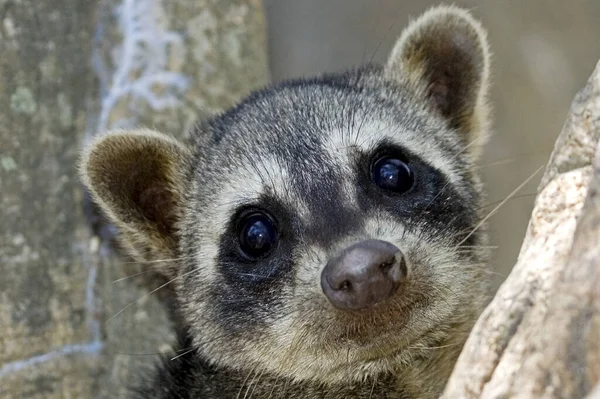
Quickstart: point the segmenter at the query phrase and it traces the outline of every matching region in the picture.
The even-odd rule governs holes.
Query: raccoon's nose
[[[357,310],[371,306],[390,298],[398,288],[402,280],[406,278],[407,272],[406,262],[400,250],[389,242],[378,240],[368,240],[353,245],[347,248],[337,257],[328,262],[321,275],[321,286],[326,296],[336,308],[347,310]]]

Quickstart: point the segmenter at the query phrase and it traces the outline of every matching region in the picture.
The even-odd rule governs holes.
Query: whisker
[[[538,194],[536,193],[525,193],[527,194],[523,194],[516,196],[511,197],[513,198],[509,198],[509,200],[519,199],[523,198],[534,197]],[[501,200],[500,200],[489,203],[480,207],[475,209],[478,210],[483,209],[487,207],[493,206],[506,200],[506,198]]]
[[[170,280],[156,288],[145,294],[141,297],[137,299],[137,300],[130,303],[120,310],[106,321],[105,324],[107,324],[111,321],[116,317],[129,308],[143,299],[147,297],[161,289],[170,284],[174,281],[185,276],[198,271],[196,270],[192,270],[189,272],[185,273]]]
[[[410,349],[427,350],[444,349],[442,348],[454,347],[462,344],[458,343],[453,343],[455,344],[450,344],[437,346],[433,347],[417,346],[411,346],[407,347]]]
[[[373,382],[370,393],[369,398],[370,399],[372,399],[374,391],[374,390],[376,383],[376,379],[377,378],[373,377]]]
[[[416,222],[417,224],[425,217],[426,213],[429,208],[435,201],[439,196],[443,194],[447,187],[452,183],[449,179],[435,196],[431,199],[423,209],[418,217],[419,217]],[[470,142],[461,149],[455,154],[455,158],[457,158],[464,152],[480,141],[484,139],[484,137],[480,136]]]
[[[469,265],[461,265],[460,268],[463,269],[472,269],[480,271],[486,274],[495,275],[497,275],[503,277],[507,277],[507,275],[488,269],[484,267],[481,267]],[[440,266],[436,268],[436,270],[453,269],[457,268],[453,265],[449,265],[447,266]]]
[[[194,257],[180,257],[178,258],[162,259],[146,261],[132,261],[122,262],[120,263],[126,265],[131,264],[151,264],[158,263],[171,262],[191,259]]]
[[[150,272],[157,271],[153,269],[148,269],[150,270],[145,270],[134,274],[128,275],[118,279],[112,281],[113,284],[116,283],[132,278],[145,274]]]
[[[303,329],[299,326],[296,331],[288,348],[281,363],[279,370],[277,373],[277,377],[269,394],[268,399],[271,397],[276,387],[279,380],[281,374],[281,370],[287,365],[287,362],[291,360],[292,356],[292,349],[295,349],[298,345],[296,344],[296,340],[299,334]]]
[[[545,165],[542,165],[526,179],[515,189],[502,201],[487,214],[475,227],[471,232],[458,243],[456,247],[460,247],[460,245],[467,241],[475,232],[478,229],[492,216],[511,198],[528,183],[543,169]]]
[[[118,352],[114,352],[120,355],[131,356],[161,356],[166,354],[166,352],[162,352],[144,353],[132,353]],[[187,351],[189,349],[187,348],[183,348],[185,349],[180,349],[175,352]],[[189,350],[188,352],[185,353],[189,353]]]
[[[379,42],[372,54],[367,64],[365,65],[371,65],[377,53],[380,49],[383,43],[387,36],[395,25],[397,21],[393,21],[388,28],[384,35],[384,36]]]
[[[133,353],[117,352],[113,352],[119,355],[130,356],[141,356],[139,357],[148,356],[160,356],[165,354],[163,353],[158,352],[150,353]]]
[[[477,165],[473,166],[472,170],[478,170],[494,166],[508,164],[514,162],[522,157],[526,157],[538,155],[540,156],[542,155],[546,156],[552,151],[551,149],[543,152],[537,151],[531,151],[523,153],[516,154],[509,157],[503,158],[498,159],[494,161],[494,160],[487,164]]]
[[[170,361],[173,361],[194,351],[197,348],[193,347],[189,349],[184,351],[183,353],[177,355],[170,359]]]
[[[263,279],[268,279],[275,280],[278,278],[267,275],[256,274],[250,273],[235,272],[231,272],[232,275],[243,276],[258,278]]]
[[[265,370],[263,369],[259,375],[254,377],[252,381],[250,383],[248,387],[248,390],[250,387],[254,382],[254,387],[253,388],[248,397],[248,399],[250,399],[254,393],[262,375],[264,374]],[[255,384],[254,381],[255,378],[256,380]],[[246,396],[244,396],[244,399],[246,399]]]
[[[472,248],[476,249],[480,248],[481,249],[497,249],[500,247],[496,245],[487,246],[485,245],[473,245],[471,246],[461,246],[460,248],[470,249]]]
[[[255,365],[249,372],[248,374],[241,385],[237,395],[236,398],[239,399],[240,396],[243,389],[246,385],[246,383],[248,379],[254,372],[258,366],[259,365]],[[248,387],[246,391],[246,393],[244,397],[247,395],[249,387]]]
[[[505,159],[486,164],[473,166],[471,170],[481,170],[489,167],[503,165],[512,163],[516,161],[516,159],[514,158],[507,158]]]

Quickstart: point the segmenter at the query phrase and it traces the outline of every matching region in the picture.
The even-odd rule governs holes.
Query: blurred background
[[[284,78],[336,71],[370,61],[383,62],[408,21],[438,1],[417,0],[0,0],[0,398],[124,398],[127,387],[173,343],[173,321],[160,295],[170,296],[166,288],[150,296],[144,266],[129,262],[112,245],[113,230],[103,220],[84,193],[76,168],[81,148],[99,132],[120,127],[146,126],[181,137],[199,119],[232,105],[251,90]],[[491,101],[495,111],[494,131],[481,162],[488,194],[486,209],[491,210],[547,160],[577,91],[582,88],[600,56],[600,0],[459,0],[486,26],[494,55]],[[539,175],[490,218],[496,287],[502,282],[515,262],[526,229],[539,179]]]
[[[546,162],[568,112],[573,97],[584,84],[600,56],[600,0],[576,0],[568,2],[563,0],[461,0],[452,2],[470,9],[488,31],[494,57],[492,65],[493,81],[491,100],[495,115],[494,131],[481,162],[488,195],[488,208],[491,212],[496,205]],[[272,78],[277,81],[289,77],[339,70],[346,67],[359,65],[366,60],[384,62],[397,38],[409,20],[438,2],[427,0],[327,0],[265,0],[268,29],[269,62]],[[495,286],[499,285],[515,263],[529,219],[540,174],[504,205],[490,219],[491,245],[499,247],[494,250]]]

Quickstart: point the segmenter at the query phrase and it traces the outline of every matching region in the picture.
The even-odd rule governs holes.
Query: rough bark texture
[[[75,169],[81,145],[98,131],[117,126],[146,125],[180,136],[198,117],[224,107],[267,81],[267,71],[263,12],[260,0],[209,1],[175,0],[0,0],[0,282],[0,397],[54,398],[123,397],[124,390],[140,367],[150,363],[171,341],[171,327],[165,311],[154,295],[147,296],[134,277],[113,283],[126,275],[121,262],[102,238],[92,232],[82,206],[84,195]],[[111,319],[117,313],[135,300],[135,304]]]
[[[504,398],[508,397],[565,398],[596,398],[600,394],[598,388],[591,394],[600,379],[600,238],[600,62],[585,88],[580,91],[573,102],[570,114],[556,145],[541,183],[530,223],[517,263],[489,306],[478,321],[467,342],[444,394],[444,398]]]

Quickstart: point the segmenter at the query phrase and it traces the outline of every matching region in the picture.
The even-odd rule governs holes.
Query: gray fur
[[[235,107],[196,127],[189,144],[177,144],[158,133],[111,133],[93,144],[83,157],[82,174],[92,194],[124,234],[124,244],[134,256],[146,261],[159,256],[177,259],[164,273],[174,277],[174,287],[188,331],[181,344],[196,349],[177,361],[162,366],[156,379],[140,391],[147,397],[230,397],[251,392],[253,397],[350,397],[431,398],[440,394],[469,331],[486,302],[487,278],[486,234],[482,228],[473,231],[481,219],[482,187],[473,167],[488,127],[487,97],[489,56],[484,32],[468,13],[455,7],[437,7],[408,26],[385,67],[370,66],[344,73],[288,82],[255,92]],[[327,261],[347,246],[364,239],[385,239],[400,248],[408,261],[408,279],[393,298],[368,311],[341,311],[332,307],[320,290],[320,274]],[[247,262],[236,253],[236,217],[247,207],[266,209],[278,220],[280,245],[265,261]],[[370,181],[369,166],[379,151],[401,151],[415,172],[415,187],[401,196],[393,197],[381,193]],[[151,156],[136,159],[140,167],[168,163],[153,181],[129,187],[133,170],[120,170],[114,152],[133,154],[150,140],[159,147]],[[141,199],[152,193],[160,186],[160,198],[167,198],[163,219]],[[124,186],[111,183],[117,175]],[[459,54],[445,62],[446,54]]]

